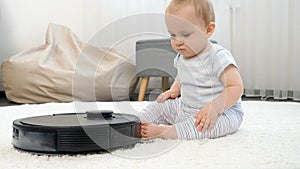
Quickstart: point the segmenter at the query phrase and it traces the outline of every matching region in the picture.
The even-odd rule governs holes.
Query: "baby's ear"
[[[210,22],[208,26],[207,27],[206,33],[209,39],[211,36],[212,36],[215,30],[215,26],[216,28],[215,22]]]

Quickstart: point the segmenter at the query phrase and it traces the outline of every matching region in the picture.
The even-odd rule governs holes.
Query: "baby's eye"
[[[177,36],[174,34],[170,34],[171,39],[172,38],[175,38]]]
[[[190,36],[190,32],[189,34],[183,34],[183,37],[189,37]]]

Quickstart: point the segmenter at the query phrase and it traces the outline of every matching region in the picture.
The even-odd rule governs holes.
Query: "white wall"
[[[106,0],[0,0],[1,16],[0,21],[1,25],[0,29],[1,41],[1,57],[4,55],[10,55],[20,51],[31,47],[35,45],[39,45],[44,42],[45,33],[48,23],[51,22],[64,25],[70,28],[81,40],[86,41],[103,27],[121,18],[135,14],[148,13],[159,13],[163,14],[164,10],[168,3],[168,0]]]
[[[212,0],[214,6],[216,18],[216,29],[214,34],[212,38],[216,39],[218,42],[220,44],[229,50],[231,50],[232,46],[232,25],[231,10],[232,6],[231,4],[231,0]]]
[[[65,25],[71,27],[73,31],[79,35],[81,35],[82,29],[82,23],[83,17],[82,18],[83,9],[82,11],[83,1],[79,0],[74,1],[70,0],[2,0],[1,1],[1,57],[6,57],[22,50],[38,45],[43,44],[46,30],[49,22],[53,22]]]

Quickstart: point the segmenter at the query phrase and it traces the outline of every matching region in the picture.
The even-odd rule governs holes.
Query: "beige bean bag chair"
[[[128,100],[136,84],[136,76],[135,67],[132,62],[112,49],[108,50],[86,44],[78,40],[74,34],[67,28],[60,25],[50,24],[47,31],[46,40],[46,44],[33,48],[15,55],[4,61],[2,65],[2,79],[5,92],[8,99],[18,103],[34,103],[57,102],[82,101],[109,101]]]

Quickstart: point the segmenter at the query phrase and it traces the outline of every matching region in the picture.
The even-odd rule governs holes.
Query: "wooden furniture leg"
[[[142,77],[140,85],[140,88],[138,97],[138,101],[143,101],[145,96],[149,81],[150,77]]]
[[[162,77],[162,88],[163,92],[167,90],[168,89],[169,77]]]

